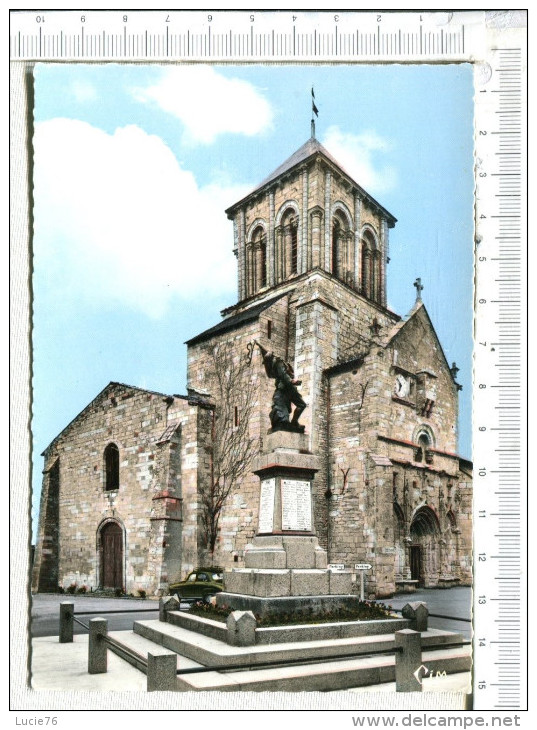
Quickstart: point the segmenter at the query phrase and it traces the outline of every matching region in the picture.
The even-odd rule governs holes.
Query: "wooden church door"
[[[121,527],[116,522],[111,522],[103,528],[101,533],[102,547],[102,582],[103,588],[123,588],[123,536]]]

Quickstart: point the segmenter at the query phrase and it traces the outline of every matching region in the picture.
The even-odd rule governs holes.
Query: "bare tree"
[[[258,449],[258,439],[251,436],[250,429],[251,418],[256,404],[256,385],[246,357],[234,353],[232,346],[221,344],[212,348],[210,355],[212,364],[214,408],[212,412],[211,439],[208,448],[210,459],[210,470],[209,479],[200,487],[201,517],[206,550],[213,560],[218,533],[219,521],[224,504],[242,476],[247,472]]]

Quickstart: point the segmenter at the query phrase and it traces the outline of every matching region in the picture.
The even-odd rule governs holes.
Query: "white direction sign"
[[[372,569],[372,565],[368,563],[361,563],[359,564],[355,564],[354,568],[356,569],[354,570],[370,570]]]

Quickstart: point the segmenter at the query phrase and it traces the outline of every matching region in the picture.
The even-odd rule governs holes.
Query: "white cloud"
[[[67,119],[55,119],[36,124],[34,141],[35,157],[34,191],[35,203],[35,260],[41,280],[67,299],[82,297],[97,304],[121,303],[155,317],[162,315],[174,299],[189,300],[203,292],[234,294],[236,289],[232,228],[224,213],[225,208],[243,196],[250,187],[221,187],[217,183],[200,189],[192,172],[181,168],[171,151],[159,137],[148,134],[135,125],[119,128],[111,135],[84,122]]]
[[[357,135],[343,132],[336,126],[331,126],[327,130],[322,143],[335,158],[340,161],[345,169],[356,181],[359,185],[374,195],[379,195],[395,187],[397,180],[396,169],[388,164],[381,164],[381,156],[390,150],[390,143],[373,132],[365,132]]]
[[[71,88],[72,93],[76,101],[80,103],[85,103],[97,100],[98,94],[94,85],[89,82],[77,80],[72,83]]]
[[[185,127],[185,135],[184,142],[192,144],[198,143],[209,144],[215,141],[218,135],[229,133],[252,136],[271,128],[273,114],[269,103],[251,83],[237,78],[226,78],[209,66],[197,65],[163,69],[161,79],[154,86],[133,89],[132,94],[138,101],[155,104],[166,112],[181,120]]]

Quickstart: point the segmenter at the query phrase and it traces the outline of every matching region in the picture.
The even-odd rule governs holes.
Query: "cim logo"
[[[414,675],[419,683],[422,684],[425,677],[432,678],[430,679],[437,678],[446,677],[448,673],[444,670],[442,671],[436,670],[429,670],[429,668],[422,664],[414,673]]]

